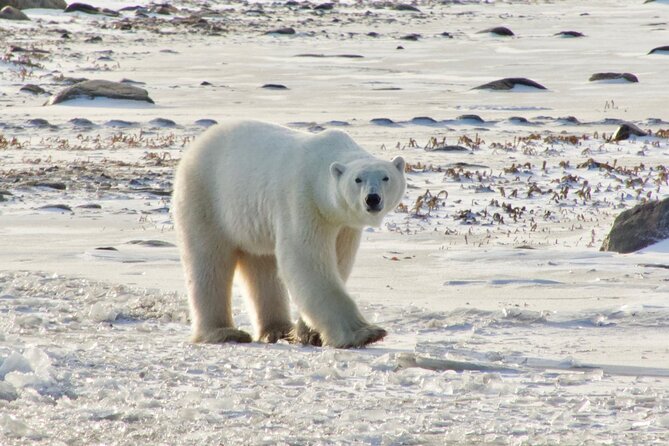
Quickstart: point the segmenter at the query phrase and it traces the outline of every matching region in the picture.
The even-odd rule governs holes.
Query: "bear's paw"
[[[293,327],[291,323],[285,324],[273,325],[262,329],[258,338],[258,342],[265,343],[275,343],[280,340],[284,339],[287,340],[292,341],[293,335]]]
[[[206,333],[195,335],[193,338],[193,342],[200,343],[231,343],[229,342],[238,343],[249,343],[253,341],[250,334],[244,331],[229,327],[224,327],[209,331]]]
[[[310,345],[320,347],[323,343],[320,334],[307,325],[302,319],[299,319],[294,328],[291,334],[291,341],[294,343],[299,343],[303,345]]]

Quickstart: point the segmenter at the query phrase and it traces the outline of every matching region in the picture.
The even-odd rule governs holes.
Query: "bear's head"
[[[346,204],[347,223],[357,226],[380,226],[383,217],[400,203],[406,187],[406,182],[404,174],[405,162],[399,155],[390,162],[374,159],[359,159],[346,163],[335,162],[330,165],[330,172],[337,185],[338,202]]]

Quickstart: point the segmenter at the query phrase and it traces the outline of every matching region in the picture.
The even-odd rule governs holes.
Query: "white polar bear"
[[[234,327],[231,310],[231,286],[236,268],[245,280],[249,309],[255,313],[254,326],[258,341],[272,342],[293,336],[300,342],[346,348],[363,346],[383,338],[387,331],[366,321],[345,289],[345,283],[351,271],[363,227],[380,225],[384,216],[399,204],[405,189],[404,160],[398,156],[390,162],[377,159],[358,146],[345,132],[330,129],[314,135],[259,121],[235,121],[210,128],[186,151],[177,170],[174,188],[174,215],[188,287],[194,342],[251,342],[250,335]],[[297,307],[300,317],[294,333],[290,318],[288,294]]]

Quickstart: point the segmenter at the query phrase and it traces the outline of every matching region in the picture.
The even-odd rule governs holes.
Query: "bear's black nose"
[[[381,197],[377,194],[370,194],[365,197],[365,202],[368,208],[368,210],[372,211],[376,211],[380,210]]]

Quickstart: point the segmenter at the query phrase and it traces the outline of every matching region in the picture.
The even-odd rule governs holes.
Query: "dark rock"
[[[108,127],[117,128],[126,128],[135,127],[139,124],[136,122],[127,121],[123,120],[114,119],[106,122],[104,125]]]
[[[624,211],[616,218],[610,231],[604,240],[600,250],[622,253],[631,253],[663,240],[669,238],[669,198],[661,201],[657,201],[640,204],[631,209]]]
[[[633,83],[639,82],[637,76],[631,73],[623,73],[605,72],[600,73],[596,73],[592,75],[589,79],[589,81],[616,80],[621,79]]]
[[[66,190],[66,184],[61,182],[38,182],[33,184],[36,187],[40,187],[57,190]]]
[[[118,249],[114,247],[110,246],[105,246],[101,247],[96,247],[95,250],[110,251],[118,251]]]
[[[91,121],[85,118],[74,118],[70,120],[69,119],[69,123],[76,127],[92,127],[96,125]]]
[[[575,31],[562,31],[553,35],[556,36],[572,38],[586,37],[583,33]]]
[[[264,34],[269,34],[288,35],[292,35],[296,34],[296,32],[294,28],[290,27],[281,27],[283,28],[279,28],[268,31]]]
[[[64,89],[50,98],[45,105],[52,105],[79,98],[86,98],[93,99],[99,97],[114,99],[141,101],[151,103],[155,103],[149,96],[147,91],[143,89],[122,83],[103,80],[90,80],[75,84]]]
[[[163,118],[155,118],[148,122],[154,127],[169,128],[176,127],[177,125],[175,121],[169,119]]]
[[[565,117],[561,117],[557,118],[557,120],[563,122],[571,124],[580,124],[580,122],[576,117],[572,116],[567,116]]]
[[[666,53],[669,54],[669,46],[660,46],[662,47],[657,47],[651,50],[648,54],[662,53]]]
[[[380,34],[377,32],[371,31],[373,32],[369,32],[366,34],[367,36],[376,38],[380,37]]]
[[[419,116],[421,117],[416,117],[412,118],[411,122],[415,124],[436,124],[437,122],[436,120],[430,117],[426,116]]]
[[[147,83],[140,81],[136,81],[131,79],[123,78],[120,82],[125,84],[140,85],[144,85]]]
[[[409,4],[408,4],[401,3],[394,6],[393,9],[397,11],[416,12],[421,12],[421,10],[414,6]]]
[[[212,119],[200,119],[196,121],[195,120],[195,124],[202,127],[209,127],[218,123],[216,120]]]
[[[200,84],[200,86],[212,86],[214,85],[210,82],[206,81],[202,81]]]
[[[10,20],[17,21],[26,21],[30,20],[28,16],[20,10],[14,7],[10,6],[4,6],[0,11],[0,19]]]
[[[330,10],[334,9],[335,4],[330,2],[326,3],[323,3],[318,5],[313,8],[315,10]]]
[[[440,35],[443,37],[449,38],[453,38],[454,36],[449,32],[442,32]]]
[[[413,41],[418,41],[422,36],[419,34],[414,33],[406,35],[405,35],[399,38],[402,40]]]
[[[461,115],[456,118],[458,120],[469,121],[473,121],[478,123],[482,123],[486,122],[479,116],[474,114],[463,114],[465,115]]]
[[[84,3],[75,2],[70,4],[65,8],[64,12],[68,13],[75,12],[80,12],[90,14],[101,14],[101,10],[97,7]]]
[[[98,36],[94,36],[84,40],[85,43],[98,43],[102,42],[102,37]]]
[[[26,84],[20,88],[20,91],[23,92],[30,93],[34,95],[46,94],[50,94],[48,92],[41,87],[37,85],[33,84]]]
[[[634,124],[629,122],[624,122],[626,123],[621,124],[614,134],[611,139],[614,141],[628,140],[631,136],[648,136],[648,133],[644,131]]]
[[[510,90],[517,86],[525,86],[544,90],[547,88],[542,85],[536,82],[526,78],[506,78],[487,83],[474,88],[477,89],[502,90]]]
[[[389,126],[393,126],[397,125],[392,119],[386,118],[374,118],[369,121],[373,124],[378,125]]]
[[[65,9],[65,13],[79,12],[94,15],[99,15],[99,14],[116,17],[120,15],[117,11],[105,8],[99,8],[88,4],[75,2],[68,5]]]
[[[102,207],[100,204],[92,203],[87,203],[89,204],[85,204],[76,206],[77,208],[84,209],[102,209]]]
[[[467,148],[462,146],[456,145],[444,145],[428,149],[426,149],[426,151],[433,152],[467,152],[470,150]]]
[[[286,90],[289,88],[284,85],[280,84],[264,84],[261,88],[267,89],[278,90]]]
[[[173,247],[177,246],[172,243],[160,240],[132,240],[127,243],[130,244],[143,246],[150,247]]]
[[[71,207],[65,204],[49,204],[47,205],[41,206],[37,209],[41,210],[60,211],[72,212],[72,211]]]
[[[63,10],[67,7],[67,3],[63,0],[0,0],[0,8],[3,8],[5,6],[11,6],[15,8],[20,10],[27,9],[58,9]]]
[[[513,36],[515,35],[509,28],[501,26],[499,26],[478,31],[478,33],[489,33],[501,36]]]
[[[51,125],[47,120],[40,118],[35,118],[27,121],[28,126],[43,128],[52,126]]]

